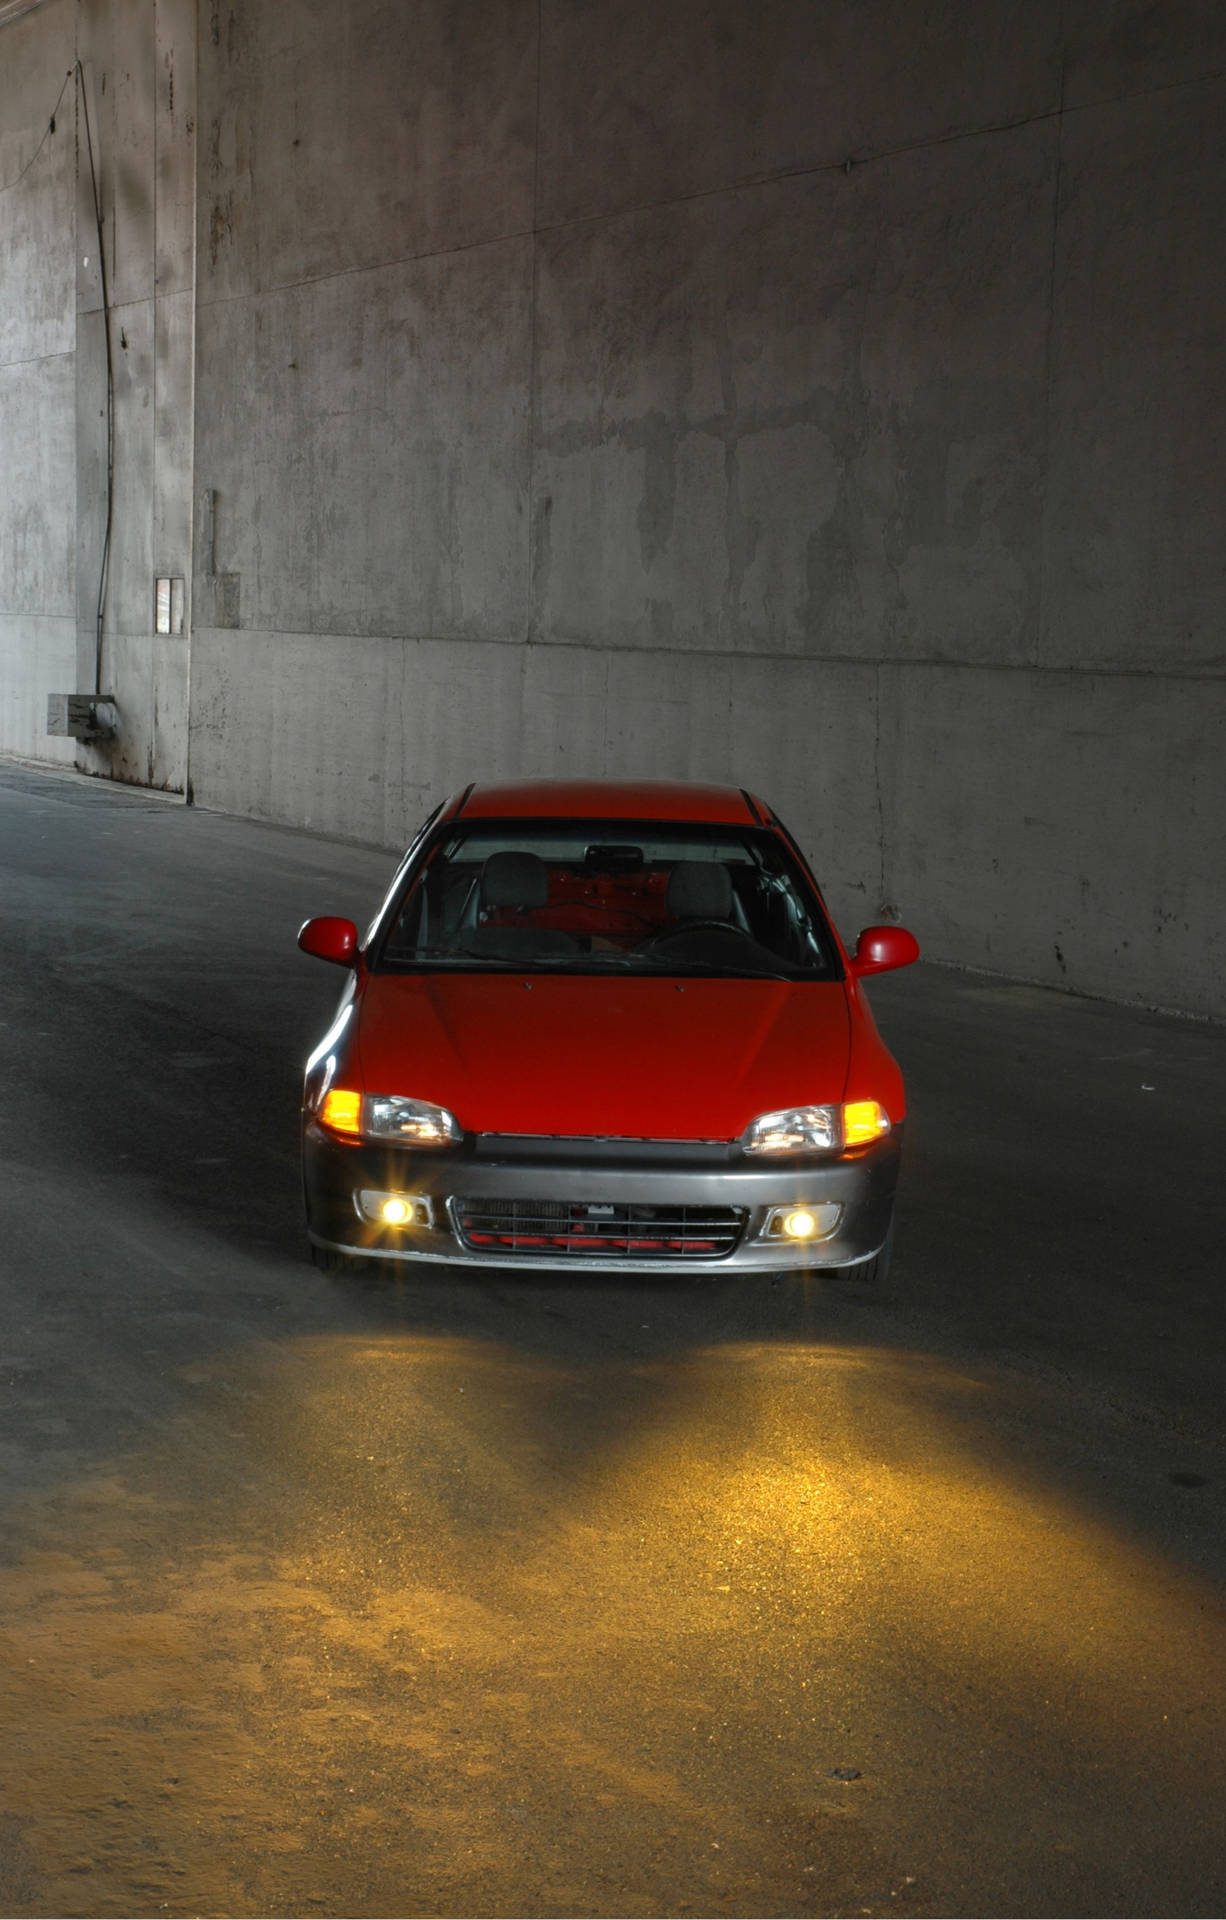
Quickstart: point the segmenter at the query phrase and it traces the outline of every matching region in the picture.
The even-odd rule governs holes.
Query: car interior
[[[590,841],[538,851],[522,846],[485,847],[476,836],[449,849],[439,846],[411,887],[383,945],[380,961],[392,966],[453,957],[505,965],[642,960],[644,972],[669,964],[730,972],[777,972],[782,968],[829,974],[828,950],[791,876],[744,849],[723,845],[686,847],[648,848],[634,842]]]

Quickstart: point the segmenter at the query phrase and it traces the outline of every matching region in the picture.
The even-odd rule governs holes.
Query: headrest
[[[519,851],[505,851],[490,855],[484,863],[481,879],[481,904],[489,908],[538,908],[547,904],[549,891],[547,869],[538,855]]]
[[[720,862],[678,861],[670,875],[666,895],[666,909],[670,917],[681,920],[706,920],[729,921],[733,912],[733,890],[727,866]]]

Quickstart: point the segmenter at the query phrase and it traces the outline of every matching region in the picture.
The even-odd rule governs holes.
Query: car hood
[[[368,976],[358,1022],[361,1075],[367,1092],[407,1094],[449,1107],[467,1131],[542,1135],[734,1140],[757,1114],[788,1106],[838,1102],[843,1096],[849,1061],[849,1017],[843,983],[676,978],[457,974]]]

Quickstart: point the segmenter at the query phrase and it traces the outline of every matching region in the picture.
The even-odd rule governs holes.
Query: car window
[[[836,949],[815,895],[783,841],[769,830],[625,822],[485,821],[443,828],[410,872],[371,963],[377,969],[475,967],[584,972],[687,973],[796,978],[837,977]]]

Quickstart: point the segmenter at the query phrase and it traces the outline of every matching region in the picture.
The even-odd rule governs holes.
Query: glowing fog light
[[[836,1203],[825,1203],[808,1206],[773,1207],[767,1217],[764,1232],[767,1238],[803,1242],[828,1238],[836,1231],[842,1217],[843,1207]]]
[[[375,1224],[390,1227],[433,1226],[433,1214],[429,1196],[364,1189],[353,1195],[357,1211],[365,1219]]]
[[[806,1209],[795,1209],[783,1217],[783,1231],[787,1237],[798,1240],[810,1239],[816,1236],[818,1229],[818,1223],[814,1214]]]

